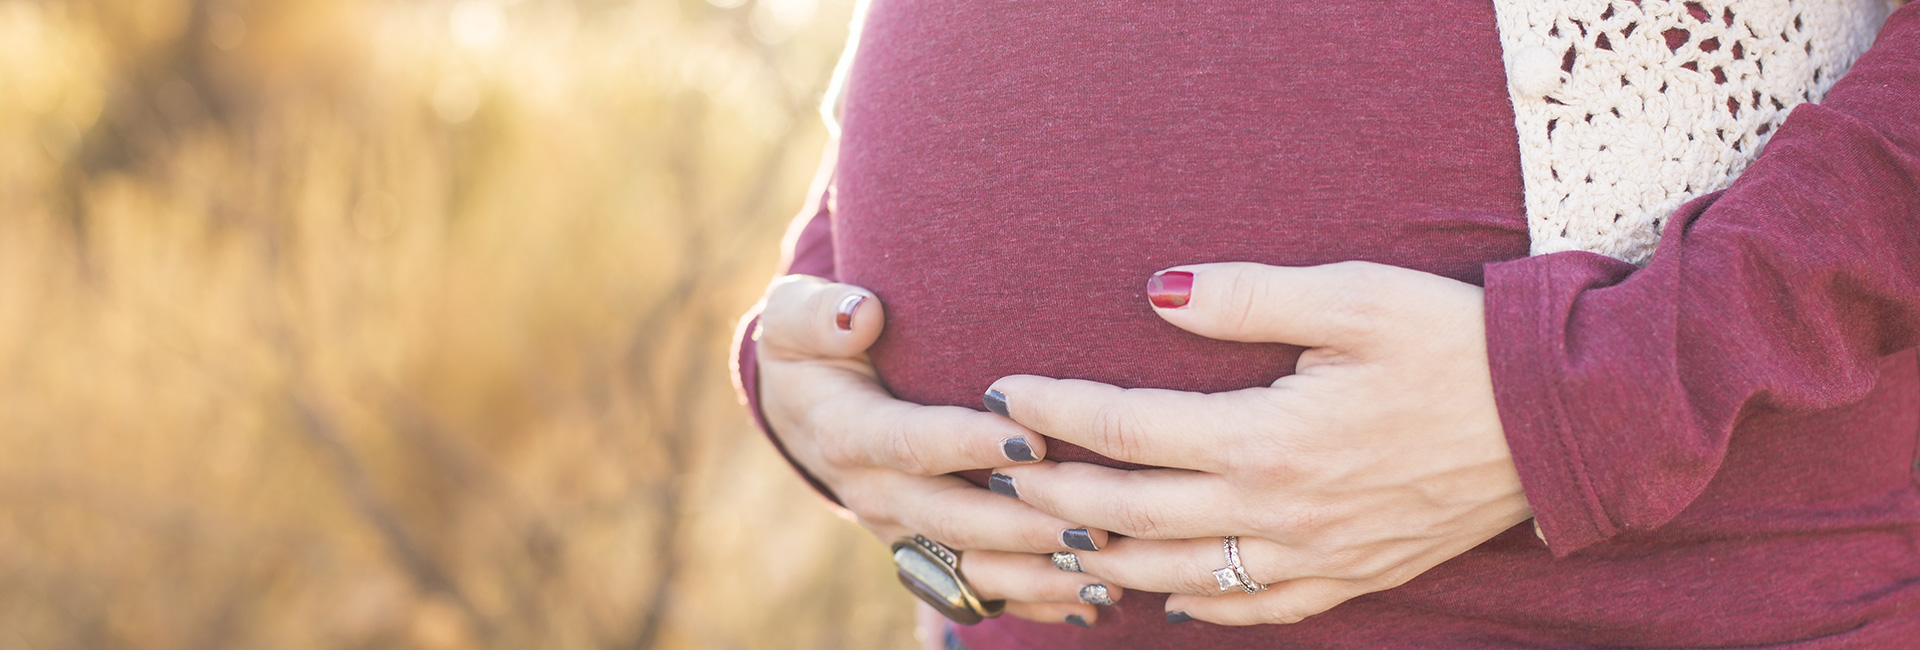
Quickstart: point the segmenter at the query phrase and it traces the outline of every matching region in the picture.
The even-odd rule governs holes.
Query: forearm
[[[1890,18],[1875,46],[1829,94],[1824,104],[1797,108],[1752,167],[1725,192],[1695,200],[1675,214],[1652,261],[1643,269],[1587,253],[1562,253],[1491,265],[1486,269],[1489,350],[1502,419],[1535,512],[1555,553],[1565,554],[1627,530],[1659,527],[1691,503],[1717,471],[1738,421],[1759,412],[1805,412],[1850,403],[1873,388],[1881,357],[1920,344],[1920,339],[1920,155],[1920,13],[1910,6]]]

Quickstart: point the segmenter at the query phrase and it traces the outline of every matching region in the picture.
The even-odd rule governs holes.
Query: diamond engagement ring
[[[1225,536],[1223,540],[1223,548],[1228,566],[1211,571],[1222,592],[1238,586],[1248,594],[1255,594],[1268,588],[1268,586],[1254,581],[1243,565],[1240,556],[1236,536]]]

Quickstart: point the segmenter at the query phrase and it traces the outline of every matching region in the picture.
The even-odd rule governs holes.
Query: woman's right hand
[[[866,289],[803,275],[781,277],[770,287],[761,312],[757,346],[760,406],[771,429],[797,463],[828,487],[862,524],[885,544],[919,533],[963,552],[961,570],[984,600],[1008,600],[1007,613],[1036,621],[1093,624],[1098,609],[1082,600],[1083,588],[1093,582],[1089,576],[1056,570],[1049,556],[1056,551],[1090,552],[1106,545],[1105,531],[1087,530],[949,474],[1035,462],[1045,457],[1046,439],[1003,416],[961,407],[920,405],[894,399],[880,383],[866,352],[882,331],[884,316],[880,301]],[[1106,592],[1116,602],[1123,591],[1115,585]]]

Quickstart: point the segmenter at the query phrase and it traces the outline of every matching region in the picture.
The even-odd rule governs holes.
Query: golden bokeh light
[[[784,222],[799,208],[825,136],[816,108],[846,35],[849,0],[0,0],[0,585],[0,648],[902,648],[910,643],[911,614],[881,545],[826,512],[750,427],[730,388],[725,363],[732,322],[771,277]]]

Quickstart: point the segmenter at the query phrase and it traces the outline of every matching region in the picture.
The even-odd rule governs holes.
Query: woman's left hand
[[[1481,289],[1445,277],[1375,264],[1350,262],[1316,267],[1288,268],[1240,263],[1181,266],[1158,274],[1148,284],[1155,311],[1171,324],[1213,339],[1305,345],[1295,372],[1265,387],[1213,394],[1119,387],[1083,381],[1012,375],[993,384],[1010,417],[1030,429],[1121,461],[1171,468],[1128,471],[1084,463],[1046,463],[1001,469],[1022,500],[1061,519],[1122,534],[1098,554],[1080,554],[1084,571],[1128,588],[1171,594],[1166,609],[1199,620],[1231,625],[1297,622],[1359,595],[1395,587],[1531,517],[1496,411],[1486,349]],[[1226,566],[1221,537],[1237,535],[1242,562],[1253,579],[1272,587],[1255,595],[1221,589],[1211,571]]]

